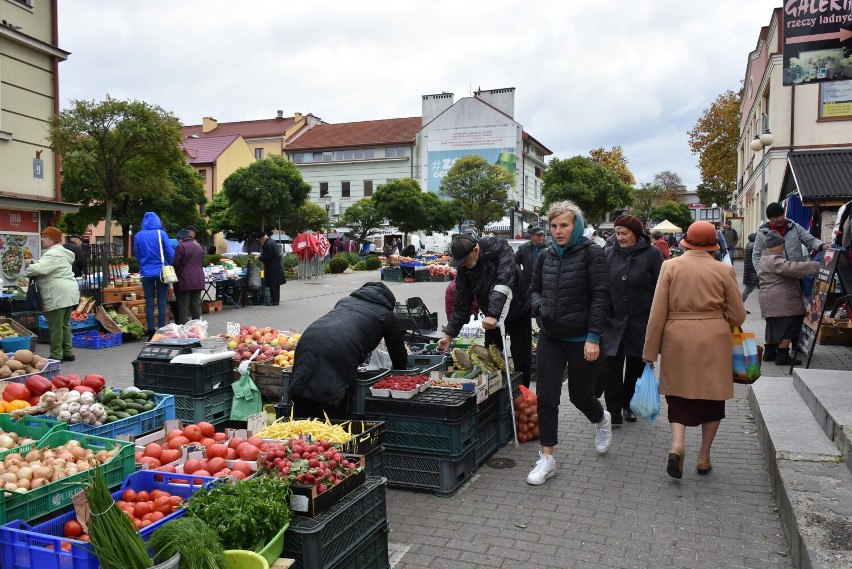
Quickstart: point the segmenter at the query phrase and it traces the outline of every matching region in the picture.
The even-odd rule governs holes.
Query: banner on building
[[[783,81],[784,85],[852,79],[852,0],[786,0],[784,4],[782,26],[784,66]]]
[[[478,154],[490,163],[503,166],[512,176],[514,188],[518,160],[517,149],[518,139],[516,126],[463,128],[430,131],[428,136],[426,170],[426,186],[429,191],[439,194],[441,181],[459,158],[472,154]]]
[[[28,235],[0,233],[0,283],[5,286],[19,284],[23,272],[26,266],[25,259],[37,260],[39,255],[39,235]]]

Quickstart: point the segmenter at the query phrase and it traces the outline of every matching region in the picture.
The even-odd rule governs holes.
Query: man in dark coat
[[[304,331],[298,341],[289,391],[293,404],[294,417],[322,417],[324,412],[333,418],[345,418],[349,402],[354,393],[357,367],[383,338],[394,369],[406,369],[407,357],[404,342],[394,314],[395,297],[387,286],[380,282],[368,282],[348,296],[338,301],[333,310],[312,323]]]
[[[513,296],[505,322],[506,333],[511,337],[510,350],[516,371],[523,373],[523,384],[528,387],[530,382],[531,342],[530,310],[527,291],[523,285],[523,276],[515,261],[513,250],[505,239],[497,237],[476,239],[468,235],[460,235],[451,244],[452,265],[458,267],[453,314],[444,330],[445,336],[438,343],[440,349],[448,350],[453,339],[469,321],[472,301],[476,299],[484,316],[485,346],[495,344],[502,349],[502,339],[497,324],[506,300],[506,295],[494,290],[496,285],[509,286]]]
[[[547,247],[544,228],[536,226],[530,229],[530,241],[520,245],[515,255],[516,262],[522,270],[522,281],[524,290],[528,290],[529,288],[535,263],[539,253]]]
[[[286,279],[281,261],[281,255],[277,243],[269,238],[268,233],[259,233],[258,238],[261,245],[261,253],[259,259],[264,265],[264,278],[265,284],[270,290],[270,305],[277,306],[280,302],[280,286],[286,283]]]
[[[80,235],[76,234],[72,234],[68,236],[68,242],[63,245],[63,246],[74,253],[74,260],[72,264],[72,271],[75,278],[79,278],[84,274],[86,267],[86,259],[85,254],[82,248],[82,239]]]

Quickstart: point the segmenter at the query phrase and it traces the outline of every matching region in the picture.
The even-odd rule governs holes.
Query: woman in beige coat
[[[710,453],[711,445],[725,413],[725,400],[733,398],[733,360],[731,331],[744,322],[746,314],[733,267],[715,260],[713,252],[719,249],[715,228],[708,222],[699,221],[690,225],[686,236],[680,243],[686,250],[684,254],[663,264],[653,299],[642,358],[652,364],[660,354],[660,392],[666,396],[672,439],[666,473],[675,478],[682,478],[685,449],[684,442],[686,427],[702,425],[702,441],[698,453],[697,470],[700,475],[711,471]]]

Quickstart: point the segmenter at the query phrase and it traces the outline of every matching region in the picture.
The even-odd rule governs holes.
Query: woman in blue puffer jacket
[[[139,262],[143,291],[146,303],[146,325],[150,339],[156,329],[166,325],[167,321],[167,298],[169,285],[161,280],[162,269],[164,265],[171,265],[174,255],[174,249],[167,234],[163,229],[161,221],[157,214],[153,212],[146,212],[143,218],[142,229],[134,237],[134,253]],[[157,324],[154,328],[154,316],[155,298],[157,309]]]

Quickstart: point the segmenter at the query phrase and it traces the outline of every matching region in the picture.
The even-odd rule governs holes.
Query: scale
[[[201,347],[200,339],[195,338],[169,338],[160,340],[153,342],[148,342],[138,355],[136,359],[143,360],[170,361],[174,358],[179,355],[192,353],[192,349]]]

